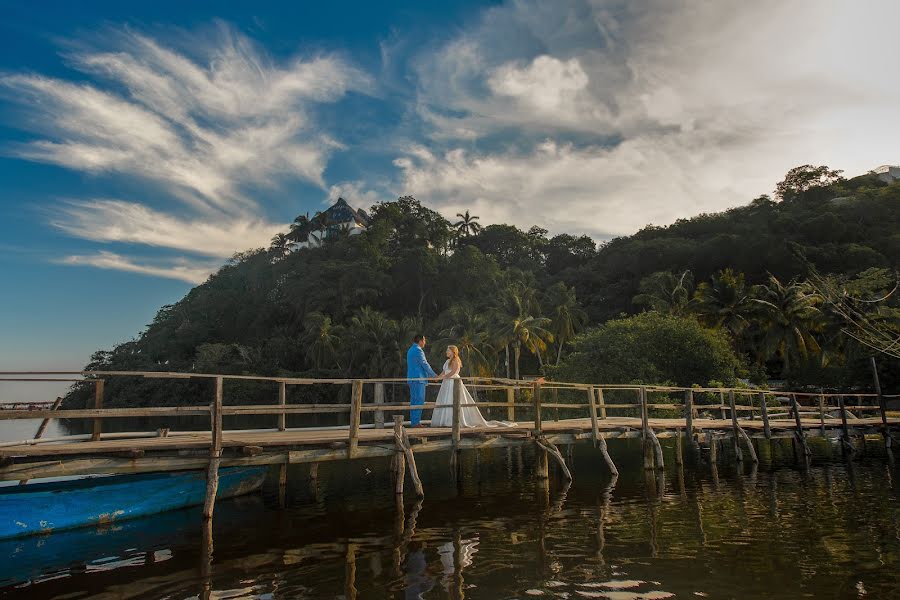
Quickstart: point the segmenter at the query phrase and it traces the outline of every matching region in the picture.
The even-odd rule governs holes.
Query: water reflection
[[[286,508],[281,508],[280,478],[275,470],[265,496],[220,504],[212,528],[199,528],[199,511],[182,511],[102,530],[72,532],[0,546],[3,582],[0,594],[37,598],[346,598],[584,598],[751,597],[793,598],[805,595],[833,597],[885,597],[900,585],[900,504],[892,483],[897,474],[884,455],[853,463],[816,456],[810,470],[784,465],[736,468],[723,459],[715,479],[709,465],[681,468],[671,463],[664,482],[641,468],[639,455],[624,445],[611,447],[623,475],[611,480],[597,451],[589,447],[575,447],[574,483],[533,480],[533,453],[503,450],[478,457],[479,484],[472,455],[462,454],[463,475],[457,483],[448,473],[445,455],[424,456],[419,466],[428,496],[422,502],[395,496],[385,464],[360,464],[348,471],[324,464],[311,487],[308,467],[288,468]],[[779,451],[790,461],[789,441]]]

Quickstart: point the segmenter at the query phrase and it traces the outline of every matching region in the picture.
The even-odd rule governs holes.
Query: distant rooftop
[[[336,224],[353,223],[359,226],[368,227],[371,219],[365,211],[361,209],[355,209],[349,205],[345,199],[339,197],[337,201],[333,205],[323,212],[328,217],[331,222]]]

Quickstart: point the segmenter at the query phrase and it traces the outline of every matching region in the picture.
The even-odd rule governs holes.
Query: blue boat
[[[205,470],[87,478],[62,482],[48,482],[0,488],[0,539],[13,538],[114,522],[203,504],[206,487]],[[220,469],[217,499],[229,498],[253,492],[260,488],[266,476],[267,467],[234,467]]]

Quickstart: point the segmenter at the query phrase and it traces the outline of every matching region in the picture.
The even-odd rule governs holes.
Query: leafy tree
[[[473,234],[477,234],[481,230],[481,226],[478,222],[479,218],[478,216],[470,215],[470,211],[466,210],[464,214],[458,213],[455,215],[461,219],[453,224],[453,226],[456,230],[457,234],[461,236],[468,237]]]
[[[705,385],[716,382],[732,385],[744,370],[744,366],[732,349],[726,333],[705,328],[694,319],[651,312],[614,320],[582,333],[573,340],[570,352],[558,367],[551,371],[555,380],[586,383],[667,383],[680,386]]]
[[[815,166],[807,164],[792,169],[786,174],[785,179],[776,185],[775,193],[776,197],[782,200],[789,201],[814,188],[823,188],[844,180],[841,176],[842,170],[832,170],[825,166]]]
[[[657,272],[643,279],[639,285],[640,292],[633,300],[634,304],[659,312],[680,316],[684,316],[690,313],[691,307],[690,303],[694,293],[694,283],[692,273],[688,270],[677,275],[667,271]]]
[[[551,287],[547,293],[547,303],[551,317],[550,330],[554,337],[557,347],[556,365],[561,361],[563,347],[574,338],[577,332],[585,327],[587,320],[586,314],[577,301],[575,290],[560,282]]]
[[[693,310],[699,315],[701,322],[710,327],[725,329],[738,342],[749,326],[756,307],[751,296],[751,289],[745,284],[744,274],[735,272],[729,267],[713,275],[710,281],[701,283],[696,290],[693,301]]]
[[[303,336],[303,342],[307,349],[307,357],[316,369],[322,369],[334,365],[341,369],[338,353],[341,346],[341,340],[343,333],[343,328],[332,323],[331,317],[318,312],[313,312],[305,319],[304,324],[306,330]]]

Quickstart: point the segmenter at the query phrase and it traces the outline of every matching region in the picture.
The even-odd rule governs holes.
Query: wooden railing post
[[[594,387],[589,387],[587,391],[589,407],[589,411],[592,427],[592,438],[594,446],[596,447],[598,443],[599,432],[597,412],[595,401]]]
[[[285,408],[286,404],[286,383],[282,380],[279,384],[279,405]],[[278,431],[286,431],[286,415],[284,411],[282,411],[279,416],[278,425]]]
[[[731,414],[733,443],[736,459],[738,462],[742,462],[743,458],[742,452],[740,447],[739,428],[735,403],[735,393],[733,389],[729,391],[729,406]]]
[[[767,408],[767,400],[765,392],[759,392],[758,396],[760,401],[761,416],[763,423],[763,427],[764,435],[766,439],[771,439],[771,433]]]
[[[719,394],[720,416],[722,420],[726,420],[726,410],[724,404],[725,404],[724,397],[724,391],[720,389]]]
[[[457,453],[461,436],[460,431],[461,407],[463,390],[462,389],[462,380],[457,378],[453,380],[453,395],[452,438],[453,453]]]
[[[541,397],[541,386],[539,382],[535,382],[533,385],[534,419],[534,432],[539,436],[542,432]]]
[[[95,396],[94,409],[103,409],[103,400],[105,385],[105,380],[101,379],[97,379],[95,382]],[[91,441],[100,441],[102,428],[102,419],[97,418],[93,420],[92,436]]]
[[[351,393],[351,403],[348,450],[348,458],[355,458],[358,449],[363,386],[363,382],[359,380],[354,380],[352,384]]]
[[[822,436],[824,437],[826,433],[825,422],[825,399],[824,390],[820,390],[820,394],[818,398],[818,404],[820,424],[820,431]]]
[[[845,406],[843,395],[838,395],[838,402],[841,420],[842,432],[841,444],[843,452],[853,452],[853,448],[850,435],[847,419],[847,413]]]
[[[204,520],[208,520],[212,518],[218,485],[218,470],[221,459],[222,449],[222,438],[223,434],[222,423],[223,387],[223,377],[219,376],[215,378],[215,393],[214,398],[210,404],[211,437],[210,454],[210,459],[207,472],[207,485],[203,513]]]
[[[597,400],[599,405],[600,411],[600,419],[607,419],[607,411],[602,387],[596,388],[597,396]]]
[[[642,438],[646,440],[647,434],[649,427],[649,414],[647,404],[647,394],[646,387],[642,386],[638,390],[641,414],[642,428]]]
[[[374,404],[378,405],[380,404],[384,404],[385,400],[385,387],[383,382],[374,383]],[[385,427],[385,415],[383,410],[376,410],[374,413],[374,418],[375,428],[382,429]]]
[[[796,398],[796,394],[791,393],[790,398],[795,420],[796,436],[800,442],[805,456],[808,457],[811,455],[810,450],[807,444],[801,421],[800,406]]]
[[[405,454],[400,447],[395,446],[396,449],[393,461],[392,472],[395,485],[395,494],[403,495],[406,466]],[[394,436],[395,440],[402,439],[402,428],[404,419],[404,415],[393,415],[394,425]]]
[[[507,419],[512,422],[515,422],[515,389],[509,386],[506,390],[507,399],[506,397],[507,407]]]
[[[693,439],[693,390],[685,390],[685,411],[686,433],[689,440]]]
[[[876,361],[873,355],[870,360],[873,376],[874,387],[878,403],[879,410],[882,423],[882,431],[885,441],[886,448],[890,448],[892,444],[890,435],[889,434],[886,412],[886,404],[883,396],[878,373]]]

